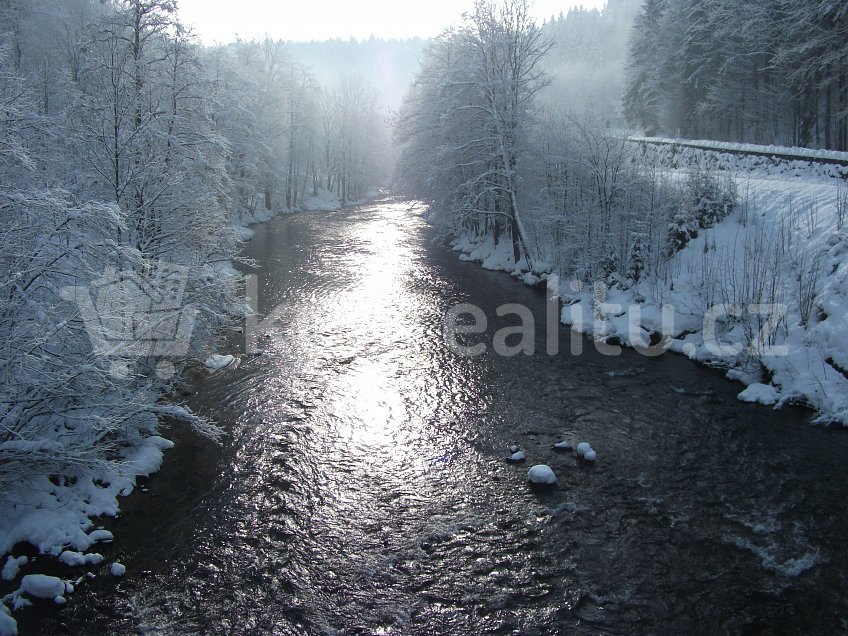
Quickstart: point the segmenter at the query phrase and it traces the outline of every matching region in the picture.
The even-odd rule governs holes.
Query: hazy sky
[[[235,33],[243,38],[260,37],[267,34],[277,38],[296,40],[322,40],[337,37],[345,39],[349,37],[366,38],[370,36],[399,38],[436,35],[446,26],[457,22],[460,14],[471,6],[473,0],[179,0],[178,4],[182,21],[192,26],[205,43],[231,41]],[[582,5],[587,8],[602,8],[606,0],[535,0],[534,12],[539,21],[561,12],[567,12],[570,7]]]

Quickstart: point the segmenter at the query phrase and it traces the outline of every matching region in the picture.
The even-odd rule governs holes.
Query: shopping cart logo
[[[188,268],[170,264],[158,264],[151,274],[142,274],[132,271],[105,270],[101,277],[87,286],[68,286],[61,289],[63,299],[77,304],[93,347],[94,355],[110,360],[110,374],[124,379],[129,374],[131,363],[140,360],[156,365],[156,374],[163,379],[169,379],[176,372],[172,361],[188,354],[197,309],[191,306],[183,306],[183,298],[188,276]]]

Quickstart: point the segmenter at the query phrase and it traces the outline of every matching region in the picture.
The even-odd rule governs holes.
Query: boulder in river
[[[557,478],[553,470],[547,465],[541,464],[539,465],[534,465],[528,472],[528,481],[532,486],[541,487],[550,487],[556,484]]]
[[[211,370],[218,370],[226,367],[230,365],[234,362],[234,356],[230,355],[225,355],[213,354],[206,359],[205,364],[206,367]]]
[[[511,463],[521,463],[526,460],[526,456],[524,452],[519,450],[515,452],[507,458],[507,461]]]
[[[57,577],[40,574],[33,574],[22,577],[20,590],[33,597],[43,599],[54,598],[62,595],[65,591],[65,585],[63,581]]]

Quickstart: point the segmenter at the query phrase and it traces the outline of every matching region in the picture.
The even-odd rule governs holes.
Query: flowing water
[[[842,432],[810,427],[804,410],[775,411],[737,402],[739,387],[675,354],[648,359],[628,350],[616,357],[601,355],[585,340],[582,355],[571,355],[569,330],[559,329],[563,353],[545,354],[545,295],[507,277],[458,260],[404,202],[386,200],[342,212],[285,216],[261,226],[245,253],[259,262],[260,315],[276,310],[279,318],[260,341],[262,356],[241,356],[237,367],[194,377],[191,408],[214,417],[230,432],[221,450],[174,429],[177,445],[146,489],[125,501],[126,514],[111,525],[118,537],[107,558],[119,558],[129,567],[125,579],[100,576],[77,593],[66,608],[40,620],[39,631],[50,633],[249,634],[363,634],[843,632],[848,628],[847,438]],[[476,303],[490,319],[487,333],[469,338],[489,345],[481,357],[458,357],[443,344],[443,317],[458,303]],[[525,304],[537,315],[536,355],[496,356],[491,347],[494,330],[516,323],[516,316],[497,317],[496,308],[506,302]],[[560,476],[557,489],[533,492],[526,485],[527,467],[546,462]],[[595,466],[579,465],[572,453],[556,454],[550,445],[560,441],[589,441],[599,454]],[[529,465],[513,466],[504,460],[514,440],[526,451]]]

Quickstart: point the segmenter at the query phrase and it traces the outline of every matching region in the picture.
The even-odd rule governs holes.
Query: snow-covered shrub
[[[690,174],[687,181],[687,188],[691,203],[692,214],[701,229],[711,228],[730,214],[736,205],[736,198],[735,183],[729,178],[720,179],[713,174],[705,171],[697,171]]]
[[[605,280],[609,284],[628,284],[624,280],[630,277],[630,258],[635,238],[639,237],[641,258],[638,270],[639,278],[657,273],[662,267],[669,211],[678,208],[679,194],[666,176],[660,174],[653,164],[635,161],[634,153],[639,150],[620,136],[591,122],[580,121],[562,113],[550,113],[533,129],[533,152],[525,162],[521,177],[528,220],[527,225],[537,254],[563,277],[574,277],[584,282]]]
[[[692,239],[697,237],[700,229],[699,224],[693,212],[692,208],[686,205],[681,205],[675,211],[669,221],[666,251],[666,256],[669,257],[682,250]]]
[[[629,257],[629,262],[627,274],[627,278],[636,283],[640,281],[647,267],[648,261],[647,245],[641,233],[635,233],[633,237]]]
[[[605,255],[600,260],[598,266],[601,276],[608,281],[619,271],[620,262],[614,246],[610,242],[607,246]]]
[[[729,178],[721,180],[710,172],[700,170],[689,173],[685,184],[684,201],[669,220],[668,243],[666,251],[668,257],[684,248],[691,239],[697,237],[700,231],[713,227],[731,213],[736,205],[736,196],[735,183]]]

